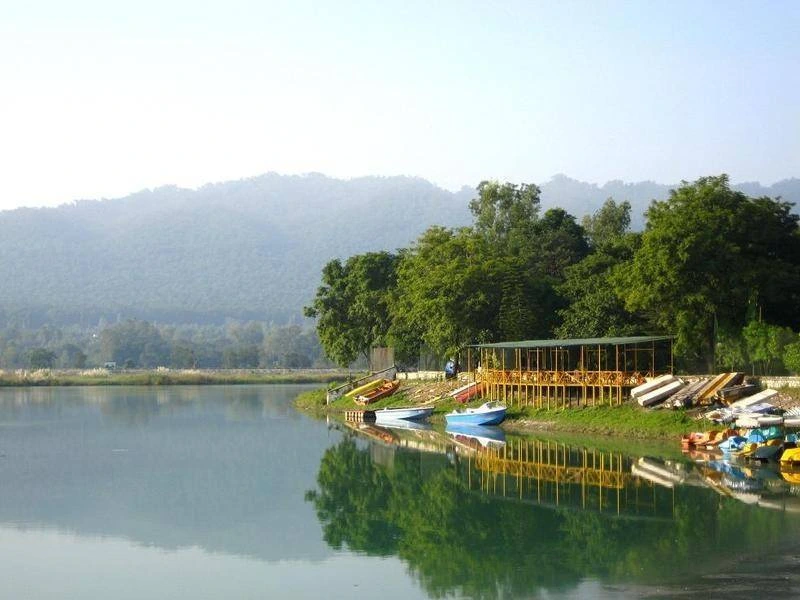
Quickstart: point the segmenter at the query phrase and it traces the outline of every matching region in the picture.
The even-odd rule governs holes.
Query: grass
[[[326,383],[342,376],[341,372],[304,370],[300,371],[242,370],[175,370],[160,368],[154,370],[130,371],[112,371],[104,369],[73,370],[65,371],[47,369],[31,370],[0,371],[0,387],[53,386],[100,386],[145,385],[228,385],[295,383]]]
[[[534,427],[538,425],[543,428],[564,431],[608,435],[621,435],[632,438],[672,438],[693,431],[710,429],[716,426],[712,422],[705,420],[696,420],[679,410],[646,410],[634,404],[625,404],[621,406],[603,406],[554,410],[536,409],[530,407],[510,409],[508,417],[519,424],[527,424]]]

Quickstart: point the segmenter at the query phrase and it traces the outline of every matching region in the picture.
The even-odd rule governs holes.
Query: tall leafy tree
[[[641,316],[633,314],[625,309],[624,302],[615,291],[612,282],[614,272],[631,259],[641,239],[638,235],[628,231],[630,223],[630,206],[628,202],[617,203],[609,198],[594,214],[583,219],[584,228],[592,249],[591,254],[564,269],[564,280],[557,288],[567,302],[567,306],[559,311],[561,322],[555,331],[559,337],[595,337],[629,335],[644,332],[647,327]]]
[[[618,203],[612,198],[608,198],[600,209],[593,214],[584,216],[582,223],[591,246],[596,249],[612,244],[629,231],[631,220],[631,204],[627,201]]]
[[[629,310],[644,310],[653,315],[656,326],[665,331],[677,334],[676,353],[689,360],[704,361],[710,370],[714,365],[715,331],[719,325],[727,328],[744,325],[748,305],[757,304],[778,317],[775,322],[780,325],[792,325],[798,318],[788,310],[787,301],[797,300],[800,260],[798,249],[797,217],[790,214],[791,204],[766,198],[753,199],[730,189],[727,175],[702,178],[693,183],[685,183],[671,192],[669,200],[652,203],[647,212],[647,224],[642,241],[629,266],[619,272],[614,284]],[[776,272],[787,278],[782,282]]]
[[[433,227],[426,231],[405,255],[398,268],[397,294],[392,311],[397,329],[407,332],[417,332],[423,342],[440,356],[454,353],[467,343],[486,338],[495,330],[499,293],[494,265],[487,251],[488,246],[485,238],[468,228],[453,230],[440,227]]]
[[[488,241],[494,249],[509,257],[525,257],[530,253],[534,230],[534,224],[537,222],[540,208],[540,189],[534,184],[523,184],[500,183],[496,181],[482,181],[477,188],[478,196],[471,201],[469,206],[474,218],[474,230]]]
[[[353,256],[343,264],[337,259],[331,261],[323,268],[322,283],[312,304],[304,309],[304,315],[317,319],[317,330],[322,347],[329,358],[342,366],[352,363],[360,355],[368,360],[370,348],[384,342],[390,326],[389,301],[396,278],[397,255],[386,252],[375,252]]]

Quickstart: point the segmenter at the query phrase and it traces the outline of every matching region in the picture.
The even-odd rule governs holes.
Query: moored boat
[[[489,401],[476,408],[459,408],[444,416],[448,424],[479,425],[496,425],[500,423],[504,420],[506,413],[506,406],[499,404],[494,401]]]
[[[400,420],[423,420],[428,418],[432,413],[435,408],[431,407],[409,407],[387,408],[381,409],[374,411],[377,424],[385,422],[392,422]]]

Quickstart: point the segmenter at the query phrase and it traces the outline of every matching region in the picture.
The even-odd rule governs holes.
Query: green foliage
[[[629,231],[631,220],[631,205],[627,200],[617,204],[612,198],[608,198],[600,209],[592,215],[587,215],[583,218],[582,223],[591,246],[595,248],[602,248],[615,243]]]
[[[56,355],[53,351],[42,348],[35,348],[30,352],[29,359],[29,366],[33,369],[40,369],[53,368],[56,356]]]
[[[555,333],[561,337],[587,337],[624,336],[645,333],[648,329],[648,322],[642,315],[629,312],[614,286],[616,274],[632,257],[640,240],[639,235],[627,233],[613,239],[608,239],[593,252],[580,261],[565,269],[565,280],[556,288],[567,300],[568,306],[558,312],[562,320]]]
[[[716,326],[731,327],[743,325],[750,303],[757,303],[781,325],[797,325],[797,319],[786,305],[795,300],[799,289],[800,253],[798,249],[797,217],[790,214],[790,204],[765,198],[753,199],[730,189],[727,176],[702,178],[691,184],[685,182],[671,193],[669,200],[653,203],[647,213],[648,222],[641,244],[629,265],[616,271],[615,287],[629,310],[642,310],[650,314],[656,327],[677,334],[675,353],[690,361],[705,360],[713,370]]]
[[[537,185],[502,183],[495,181],[482,181],[477,188],[478,196],[470,202],[469,207],[474,217],[474,230],[495,248],[500,248],[503,254],[511,256],[524,256],[529,253],[530,244],[533,236],[533,226],[538,217],[540,205],[540,191]]]
[[[395,285],[398,256],[385,252],[379,252],[353,256],[343,264],[337,259],[329,262],[323,269],[322,281],[312,305],[305,308],[305,316],[317,319],[317,330],[321,344],[327,356],[341,366],[346,366],[361,356],[368,360],[370,348],[384,343],[390,327],[389,306],[390,296]]]
[[[611,490],[606,511],[581,509],[581,495],[596,501],[594,486],[570,491],[569,481],[558,484],[563,507],[555,508],[537,503],[538,486],[532,477],[525,499],[517,499],[516,476],[491,475],[490,484],[483,483],[487,474],[474,471],[466,459],[451,461],[428,454],[381,447],[361,448],[346,438],[326,451],[319,466],[317,489],[308,491],[305,499],[314,505],[326,541],[333,547],[380,556],[399,555],[429,596],[484,598],[530,597],[545,590],[566,589],[590,578],[605,583],[669,582],[677,575],[696,579],[701,572],[717,571],[729,556],[718,549],[736,546],[743,554],[760,550],[796,534],[798,523],[779,512],[746,505],[732,498],[720,498],[713,490],[681,485],[674,490],[636,488],[635,514],[618,514],[614,504],[620,497]],[[540,486],[546,498],[548,484]]]
[[[748,353],[740,331],[726,329],[721,327],[717,332],[715,357],[716,365],[720,370],[731,371],[738,371],[744,368],[748,363],[747,357]]]
[[[495,329],[499,295],[496,265],[489,260],[486,240],[469,229],[451,230],[434,226],[423,234],[414,246],[404,254],[397,271],[397,293],[392,306],[392,316],[397,325],[393,327],[394,338],[400,337],[400,332],[419,332],[420,339],[440,356],[456,353],[462,346],[475,340],[485,339]]]
[[[780,363],[784,355],[785,347],[795,341],[797,337],[790,329],[758,321],[751,321],[742,331],[742,336],[744,340],[747,352],[754,370],[758,367],[762,374],[770,373],[777,363]]]
[[[100,317],[112,321],[129,318],[162,323],[223,324],[227,319],[254,320],[284,324],[301,316],[303,305],[313,297],[321,268],[333,257],[401,247],[417,237],[431,222],[460,227],[471,220],[467,206],[471,191],[451,193],[421,179],[406,177],[367,177],[343,181],[318,175],[292,176],[268,175],[210,185],[194,190],[165,187],[119,199],[70,203],[57,208],[0,212],[0,310],[24,309],[31,317],[24,327],[37,327],[42,323],[96,325]]]
[[[794,342],[787,344],[784,349],[783,360],[784,365],[790,372],[796,374],[794,375],[800,374],[800,341],[794,341]]]
[[[223,350],[223,359],[222,366],[225,368],[254,368],[259,366],[259,348],[254,344],[241,344]]]
[[[238,323],[230,321],[225,327],[160,325],[132,321],[103,326],[99,331],[94,328],[85,329],[77,327],[61,328],[49,326],[34,330],[18,328],[0,329],[0,368],[21,368],[30,366],[30,353],[37,348],[43,348],[56,354],[53,366],[63,369],[82,369],[86,367],[101,366],[108,361],[115,361],[119,367],[162,366],[177,368],[217,368],[225,366],[247,368],[263,367],[278,368],[332,367],[324,358],[314,329],[296,325],[278,326],[255,322]],[[159,351],[153,356],[154,347]]]
[[[150,323],[141,321],[129,320],[123,323],[106,328],[101,332],[100,339],[101,349],[106,361],[113,361],[120,365],[126,365],[144,367],[153,367],[165,365],[169,359],[169,348],[158,330]]]
[[[528,263],[533,266],[536,271],[556,280],[563,279],[565,268],[583,259],[588,254],[588,246],[583,228],[575,222],[575,218],[560,208],[546,210],[542,218],[533,224],[532,254],[528,259]]]

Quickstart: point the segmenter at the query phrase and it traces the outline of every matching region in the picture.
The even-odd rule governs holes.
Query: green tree
[[[524,257],[529,254],[533,237],[533,227],[537,220],[540,207],[540,190],[536,185],[521,183],[523,184],[500,183],[496,181],[482,181],[477,188],[478,196],[470,202],[469,206],[474,218],[474,230],[486,239],[491,246],[507,256]]]
[[[800,341],[795,341],[786,345],[784,349],[783,362],[787,369],[792,373],[796,374],[800,373]]]
[[[791,329],[753,320],[742,331],[742,336],[744,340],[748,356],[753,366],[754,375],[758,365],[761,374],[771,374],[774,368],[780,364],[784,355],[785,347],[796,340],[796,336]]]
[[[304,314],[308,317],[317,319],[317,332],[322,346],[327,356],[341,366],[349,365],[361,355],[368,361],[371,347],[384,343],[390,327],[389,304],[396,277],[397,256],[387,252],[374,252],[351,257],[343,264],[337,259],[331,261],[323,268],[322,283],[312,304],[304,308]]]
[[[569,304],[558,312],[562,321],[556,330],[558,337],[594,337],[630,335],[647,332],[647,324],[643,316],[626,310],[623,300],[615,289],[613,283],[616,270],[625,268],[625,264],[630,261],[640,242],[640,235],[628,232],[630,221],[630,205],[627,201],[618,204],[612,199],[608,199],[601,208],[592,215],[584,218],[583,222],[592,250],[591,254],[564,269],[564,281],[556,288]]]
[[[609,197],[600,209],[591,215],[587,215],[582,219],[582,224],[590,244],[594,248],[600,248],[614,243],[628,232],[631,221],[631,204],[627,201],[618,203]]]
[[[122,323],[103,329],[100,334],[101,349],[104,361],[113,361],[120,365],[146,367],[154,367],[168,364],[170,354],[169,344],[165,341],[156,327],[145,321],[129,320]]]
[[[613,283],[616,271],[624,266],[632,256],[639,239],[636,234],[627,234],[613,243],[606,244],[579,262],[565,269],[565,281],[556,288],[569,304],[558,312],[562,323],[555,329],[558,337],[589,337],[622,336],[646,333],[648,326],[646,319],[640,314],[633,313],[625,308],[624,302],[615,289]]]
[[[72,343],[68,343],[62,347],[59,353],[58,361],[61,367],[66,368],[76,368],[81,369],[86,366],[87,356],[85,352],[78,346]]]
[[[488,257],[486,239],[468,228],[453,230],[433,226],[426,231],[404,256],[397,270],[397,293],[392,306],[392,315],[395,322],[394,332],[415,333],[440,357],[454,354],[467,343],[487,338],[496,329],[497,313],[500,297],[496,271]]]
[[[533,253],[529,260],[533,263],[535,275],[543,274],[553,278],[557,281],[563,279],[565,269],[584,258],[588,253],[589,248],[586,239],[586,233],[582,226],[576,223],[575,218],[561,208],[554,208],[546,211],[542,217],[534,223],[531,244]]]
[[[44,369],[53,367],[56,356],[55,352],[48,349],[39,347],[30,351],[29,356],[29,366],[33,369]]]
[[[686,182],[671,192],[669,200],[652,203],[646,214],[648,220],[641,244],[629,265],[616,271],[615,287],[629,311],[643,310],[652,315],[656,328],[677,335],[675,352],[688,361],[704,361],[709,371],[714,366],[715,332],[718,326],[729,328],[744,325],[749,306],[757,305],[767,314],[774,315],[776,324],[791,325],[799,318],[787,307],[787,302],[796,301],[799,290],[800,254],[798,250],[797,217],[790,214],[791,204],[765,198],[753,199],[730,189],[727,176],[704,177],[691,184]]]
[[[259,366],[260,358],[259,347],[254,344],[244,344],[226,348],[223,352],[222,357],[222,366],[225,368],[255,368]]]

